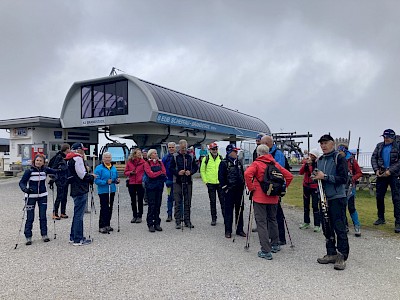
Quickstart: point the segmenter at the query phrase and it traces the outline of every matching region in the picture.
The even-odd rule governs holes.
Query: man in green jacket
[[[203,158],[201,165],[200,172],[203,182],[207,185],[210,202],[211,218],[211,226],[215,226],[217,219],[216,196],[217,193],[220,204],[223,217],[224,215],[224,200],[222,190],[219,184],[218,175],[219,165],[223,158],[221,156],[218,152],[218,145],[215,143],[211,143],[209,146],[210,153]]]

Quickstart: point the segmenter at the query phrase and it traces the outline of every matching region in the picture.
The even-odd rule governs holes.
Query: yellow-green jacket
[[[200,171],[201,177],[204,183],[219,184],[218,177],[218,175],[219,165],[223,158],[222,157],[219,153],[215,159],[215,161],[211,154],[210,152],[209,154],[202,159],[202,161]],[[206,163],[208,157],[208,161],[206,165]]]

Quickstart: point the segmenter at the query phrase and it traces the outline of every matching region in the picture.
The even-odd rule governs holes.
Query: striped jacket
[[[28,188],[32,190],[29,196],[31,198],[37,198],[47,196],[48,194],[46,187],[46,180],[47,174],[56,174],[57,172],[56,170],[46,167],[39,168],[32,166],[30,169],[26,170],[21,179],[19,183],[20,188],[24,192]],[[28,197],[28,194],[25,193],[25,197]]]

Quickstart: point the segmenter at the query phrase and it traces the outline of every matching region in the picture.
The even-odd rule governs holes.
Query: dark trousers
[[[279,199],[279,202],[277,206],[277,211],[276,216],[278,227],[279,237],[279,241],[286,243],[285,230],[284,218],[285,218],[282,207],[281,206],[281,199]]]
[[[66,213],[66,209],[68,193],[68,185],[65,185],[65,184],[58,181],[56,181],[57,192],[57,196],[54,205],[53,213],[58,214],[58,211],[61,203],[61,214],[65,214]]]
[[[224,216],[225,212],[224,198],[223,194],[222,189],[219,184],[212,184],[208,183],[207,186],[210,203],[210,207],[211,215],[212,220],[217,220],[217,216],[216,197],[218,193],[218,198],[220,203],[222,215]]]
[[[243,232],[243,216],[244,204],[242,200],[243,194],[243,189],[231,189],[224,195],[225,205],[225,214],[224,218],[225,228],[225,233],[232,233],[233,213],[235,209],[235,226],[237,223],[236,234]],[[240,210],[240,215],[239,213]]]
[[[319,203],[319,199],[318,190],[316,189],[305,186],[303,186],[303,194],[304,216],[304,223],[311,223],[310,220],[310,200],[312,200],[312,208],[313,212],[314,226],[320,226],[320,222]]]
[[[257,230],[260,242],[262,252],[271,252],[271,245],[278,245],[279,241],[278,234],[278,227],[276,218],[277,210],[277,204],[264,204],[253,202],[255,218],[257,226]]]
[[[386,177],[378,177],[376,181],[376,200],[377,204],[378,218],[385,219],[385,205],[384,201],[385,195],[387,191],[389,185],[391,189],[392,200],[394,208],[394,216],[396,224],[400,224],[400,183],[397,177],[391,176]]]
[[[47,204],[47,196],[42,197],[34,198],[29,198],[28,200],[25,208],[27,216],[24,232],[26,238],[32,237],[32,229],[34,220],[36,203],[38,204],[39,212],[40,228],[41,234],[42,236],[47,235],[47,220],[46,216]]]
[[[328,200],[328,206],[329,226],[323,217],[322,218],[324,235],[326,239],[326,247],[328,255],[336,255],[338,251],[344,255],[345,261],[348,257],[349,253],[349,246],[345,223],[346,208],[347,198],[347,197],[330,200]],[[322,211],[321,212],[321,216],[323,216]],[[335,244],[337,239],[337,245]]]
[[[100,213],[99,224],[99,228],[103,228],[109,226],[110,226],[110,222],[112,215],[113,205],[115,196],[115,192],[111,192],[113,193],[107,194],[109,193],[99,194],[100,202]]]
[[[160,216],[160,209],[162,201],[162,197],[163,189],[146,189],[147,192],[148,202],[147,223],[147,224],[150,228],[150,226],[160,225],[161,221]]]
[[[167,214],[168,216],[172,216],[173,207],[174,203],[173,186],[173,184],[168,184],[167,186],[166,184],[167,190]]]
[[[181,183],[183,184],[174,183],[173,186],[175,205],[175,213],[174,215],[176,223],[177,224],[181,223],[182,216],[185,223],[186,224],[190,224],[191,222],[190,216],[191,214],[191,210],[192,188],[192,183]],[[183,204],[183,215],[182,212],[182,202]]]
[[[140,217],[141,218],[143,214],[143,202],[145,190],[142,184],[129,184],[128,187],[129,194],[131,199],[131,205],[133,213],[133,217],[136,218]]]

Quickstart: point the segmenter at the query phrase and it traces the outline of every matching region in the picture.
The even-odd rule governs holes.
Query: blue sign
[[[201,130],[223,133],[230,135],[241,136],[251,138],[256,138],[258,132],[253,131],[244,129],[240,129],[223,125],[218,125],[213,123],[191,119],[167,114],[159,113],[157,116],[157,123],[183,127]]]

